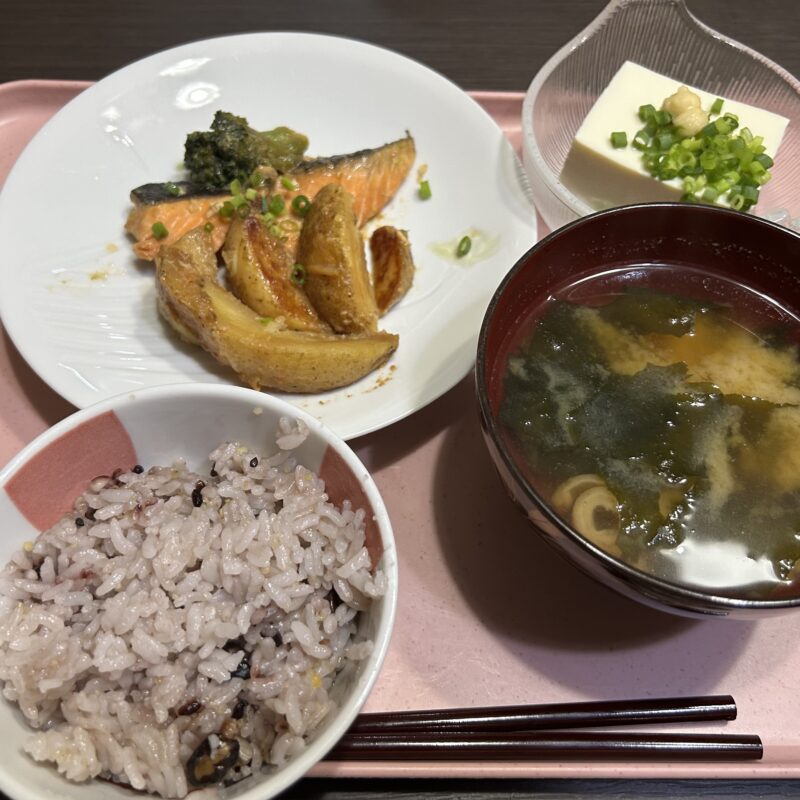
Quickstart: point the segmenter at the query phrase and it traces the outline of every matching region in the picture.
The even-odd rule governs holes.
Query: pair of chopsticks
[[[330,760],[515,760],[644,760],[737,761],[763,758],[763,748],[760,737],[752,735],[718,734],[613,733],[573,730],[578,729],[630,725],[719,721],[736,719],[737,711],[734,699],[727,695],[718,696],[475,708],[361,714],[326,758]]]

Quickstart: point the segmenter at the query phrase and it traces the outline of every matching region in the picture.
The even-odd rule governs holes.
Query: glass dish
[[[800,82],[786,70],[755,51],[711,29],[691,14],[683,0],[612,0],[592,23],[551,57],[534,78],[526,94],[522,114],[524,166],[529,177],[535,204],[551,230],[596,210],[560,184],[559,175],[580,124],[619,67],[628,59],[683,83],[687,83],[725,97],[755,105],[790,119],[769,184],[764,185],[756,213],[774,221],[800,228]]]

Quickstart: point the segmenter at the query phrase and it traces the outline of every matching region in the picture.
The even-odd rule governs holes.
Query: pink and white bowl
[[[299,462],[322,477],[330,500],[339,506],[345,498],[366,511],[366,537],[373,564],[387,573],[387,593],[362,614],[360,633],[374,641],[373,653],[354,669],[340,673],[331,692],[339,707],[314,733],[304,752],[277,770],[253,777],[225,789],[225,796],[239,800],[267,800],[299,779],[336,744],[363,706],[385,659],[394,622],[398,584],[397,554],[388,513],[374,480],[348,445],[316,418],[282,400],[250,389],[214,384],[177,384],[144,389],[117,396],[78,411],[37,437],[0,471],[0,562],[5,565],[14,551],[60,519],[93,477],[136,465],[167,465],[182,457],[190,469],[208,471],[208,454],[223,441],[239,441],[258,451],[275,451],[276,427],[281,416],[303,420],[310,434],[294,452]],[[107,782],[70,783],[50,767],[36,764],[23,750],[23,743],[32,732],[13,705],[0,699],[0,726],[4,739],[4,757],[0,762],[0,792],[16,800],[32,800],[44,797],[90,800],[130,799],[131,791]]]

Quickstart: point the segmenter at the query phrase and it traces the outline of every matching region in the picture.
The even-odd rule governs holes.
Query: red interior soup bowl
[[[540,534],[578,567],[611,588],[650,605],[682,615],[748,617],[784,612],[800,603],[800,234],[756,217],[716,207],[659,202],[594,213],[556,231],[528,251],[509,272],[487,308],[478,345],[476,381],[484,440],[510,495]]]

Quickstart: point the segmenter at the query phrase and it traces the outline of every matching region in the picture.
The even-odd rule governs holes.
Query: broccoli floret
[[[235,179],[246,180],[258,166],[271,166],[279,172],[286,172],[300,162],[308,145],[307,137],[286,127],[279,127],[269,131],[261,132],[252,129],[245,118],[223,111],[216,111],[210,131],[190,133],[186,138],[184,161],[193,181],[222,189]]]

